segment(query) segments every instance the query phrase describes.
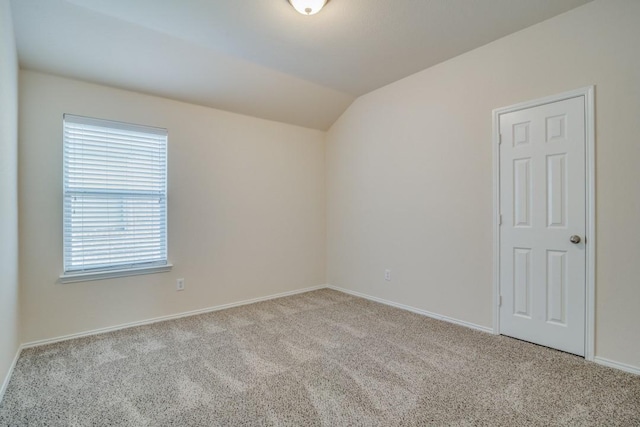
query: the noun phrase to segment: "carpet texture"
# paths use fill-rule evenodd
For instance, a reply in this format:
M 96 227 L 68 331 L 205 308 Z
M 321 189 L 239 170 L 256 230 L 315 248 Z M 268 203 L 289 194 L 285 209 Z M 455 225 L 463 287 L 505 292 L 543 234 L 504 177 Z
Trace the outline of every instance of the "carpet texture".
M 603 425 L 640 426 L 640 377 L 594 364 L 571 355 L 505 337 L 479 332 L 326 289 L 270 301 L 29 349 L 22 353 L 0 408 L 0 426 L 321 426 L 446 426 Z

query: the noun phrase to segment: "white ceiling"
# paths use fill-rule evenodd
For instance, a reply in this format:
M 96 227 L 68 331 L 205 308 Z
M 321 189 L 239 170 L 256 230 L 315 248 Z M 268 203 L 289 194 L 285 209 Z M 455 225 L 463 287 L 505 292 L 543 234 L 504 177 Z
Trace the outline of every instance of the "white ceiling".
M 591 0 L 331 0 L 320 14 L 308 17 L 299 14 L 284 0 L 12 0 L 14 23 L 21 66 L 79 79 L 167 97 L 226 110 L 318 129 L 327 129 L 358 96 L 519 30 L 586 3 Z

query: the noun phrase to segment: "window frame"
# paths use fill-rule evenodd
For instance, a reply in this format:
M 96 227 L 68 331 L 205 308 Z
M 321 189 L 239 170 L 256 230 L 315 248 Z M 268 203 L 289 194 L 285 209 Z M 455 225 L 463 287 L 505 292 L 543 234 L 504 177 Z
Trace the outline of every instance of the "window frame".
M 63 272 L 59 277 L 59 283 L 70 283 L 130 276 L 167 272 L 171 270 L 173 266 L 169 261 L 168 224 L 168 129 L 111 120 L 83 116 L 65 113 L 63 117 L 63 134 L 62 138 L 63 158 L 62 189 L 63 219 L 63 241 L 62 245 L 63 255 Z M 68 235 L 67 222 L 69 213 L 66 208 L 67 198 L 70 192 L 66 184 L 68 175 L 66 150 L 67 144 L 65 133 L 67 129 L 66 120 L 80 124 L 96 125 L 115 130 L 126 130 L 164 136 L 164 187 L 161 192 L 161 196 L 164 202 L 164 230 L 158 234 L 164 238 L 164 259 L 135 262 L 130 264 L 122 263 L 78 269 L 71 269 L 67 264 Z M 136 194 L 130 190 L 122 191 L 123 198 L 132 196 Z M 93 194 L 109 194 L 108 190 L 102 192 L 98 191 Z

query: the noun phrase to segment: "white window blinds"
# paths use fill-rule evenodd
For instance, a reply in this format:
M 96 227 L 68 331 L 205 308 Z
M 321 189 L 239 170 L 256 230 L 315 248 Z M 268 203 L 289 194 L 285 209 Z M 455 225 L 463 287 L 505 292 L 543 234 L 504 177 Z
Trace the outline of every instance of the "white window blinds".
M 64 114 L 64 272 L 68 274 L 158 266 L 167 264 L 167 129 L 155 128 Z

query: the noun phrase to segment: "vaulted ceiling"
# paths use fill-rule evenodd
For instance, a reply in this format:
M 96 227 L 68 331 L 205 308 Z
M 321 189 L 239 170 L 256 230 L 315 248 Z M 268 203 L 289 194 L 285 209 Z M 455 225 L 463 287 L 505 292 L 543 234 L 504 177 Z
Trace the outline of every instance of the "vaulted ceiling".
M 322 130 L 329 128 L 355 98 L 370 91 L 586 3 L 591 0 L 331 0 L 322 12 L 312 16 L 301 16 L 284 0 L 13 0 L 12 5 L 20 65 L 26 68 L 161 96 L 254 116 Z

